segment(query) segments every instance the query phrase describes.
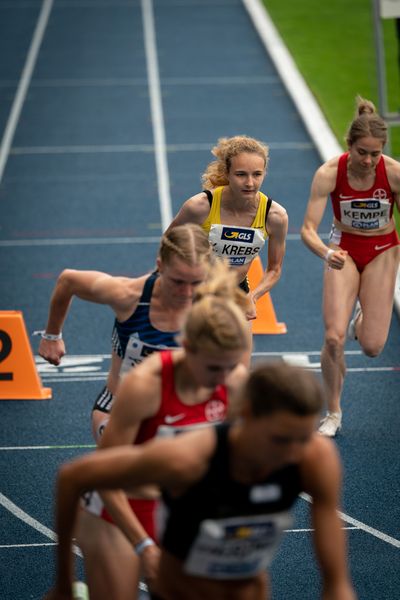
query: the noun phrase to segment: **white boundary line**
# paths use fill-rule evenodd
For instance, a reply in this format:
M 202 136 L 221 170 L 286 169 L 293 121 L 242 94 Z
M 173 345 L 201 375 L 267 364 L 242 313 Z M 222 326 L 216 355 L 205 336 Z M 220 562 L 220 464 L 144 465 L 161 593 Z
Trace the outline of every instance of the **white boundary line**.
M 150 97 L 151 109 L 155 147 L 155 154 L 160 206 L 162 226 L 164 232 L 172 220 L 169 175 L 166 154 L 166 149 L 165 132 L 158 65 L 154 15 L 152 0 L 141 0 L 147 68 L 149 80 L 148 85 Z
M 0 492 L 0 504 L 14 516 L 56 543 L 57 541 L 57 537 L 56 533 L 29 515 Z M 348 523 L 354 528 L 362 530 L 378 539 L 400 549 L 400 541 L 345 514 L 345 513 L 340 512 L 338 513 L 342 520 Z M 301 496 L 306 502 L 311 503 L 312 501 L 310 497 L 306 494 L 301 494 Z M 73 551 L 77 556 L 82 556 L 82 554 L 78 547 L 73 546 Z M 290 531 L 312 531 L 307 529 L 301 530 L 287 530 Z
M 298 69 L 292 57 L 278 32 L 261 0 L 242 0 L 251 20 L 279 75 L 298 111 L 308 132 L 316 147 L 323 162 L 344 151 L 339 144 L 319 106 Z M 400 267 L 399 267 L 394 296 L 394 306 L 400 319 Z
M 7 510 L 16 517 L 54 542 L 57 543 L 57 534 L 53 531 L 32 517 L 20 508 L 0 492 L 0 504 Z M 78 556 L 82 557 L 82 554 L 80 550 L 77 546 L 73 545 L 73 552 Z
M 59 246 L 95 245 L 142 244 L 159 244 L 161 238 L 152 236 L 144 237 L 115 237 L 93 238 L 56 238 L 32 239 L 10 240 L 0 240 L 0 247 Z M 300 241 L 300 234 L 294 233 L 289 233 L 286 237 L 286 241 Z M 329 239 L 329 232 L 320 234 L 321 239 Z
M 400 548 L 400 541 L 374 528 L 369 526 L 358 520 L 338 510 L 338 514 L 342 520 L 357 528 L 362 530 L 367 533 L 397 548 Z M 301 493 L 300 496 L 303 500 L 311 504 L 313 499 L 306 493 Z
M 16 95 L 13 102 L 10 114 L 1 143 L 0 150 L 0 182 L 1 182 L 15 132 L 27 92 L 33 72 L 44 33 L 53 4 L 53 0 L 44 0 L 41 9 L 36 27 L 18 87 Z
M 267 10 L 260 0 L 241 0 L 247 10 L 255 28 L 298 111 L 310 136 L 314 142 L 323 161 L 342 153 L 342 149 L 327 122 L 315 99 L 299 71 L 293 59 L 268 14 Z
M 10 154 L 15 156 L 36 155 L 80 154 L 119 153 L 154 153 L 156 149 L 155 144 L 115 144 L 101 145 L 96 145 L 34 146 L 15 146 L 10 150 Z M 185 143 L 169 144 L 165 146 L 165 153 L 210 151 L 214 143 L 198 142 L 192 143 Z M 314 150 L 314 144 L 310 142 L 285 141 L 287 142 L 268 142 L 268 147 L 273 150 L 291 150 L 295 151 L 304 150 Z

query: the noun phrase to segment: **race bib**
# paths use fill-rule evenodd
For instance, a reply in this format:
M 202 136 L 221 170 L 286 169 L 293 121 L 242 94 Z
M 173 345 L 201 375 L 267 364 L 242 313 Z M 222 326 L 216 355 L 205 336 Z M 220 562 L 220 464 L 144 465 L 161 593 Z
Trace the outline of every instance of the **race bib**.
M 357 199 L 341 200 L 340 205 L 341 223 L 354 229 L 365 231 L 379 229 L 387 225 L 390 221 L 391 204 L 387 199 L 369 198 L 364 199 Z
M 167 349 L 167 347 L 147 344 L 140 339 L 138 333 L 135 333 L 130 335 L 126 348 L 120 371 L 120 376 L 122 376 L 128 372 L 132 367 L 142 362 L 145 357 L 156 351 Z
M 209 240 L 213 250 L 219 257 L 227 259 L 230 266 L 240 266 L 251 262 L 264 246 L 265 241 L 262 230 L 248 227 L 236 227 L 217 224 L 213 224 L 210 229 L 209 236 Z
M 292 520 L 289 511 L 267 515 L 247 516 L 214 520 L 204 520 L 200 525 L 198 534 L 193 543 L 189 554 L 185 562 L 184 569 L 188 574 L 215 579 L 240 579 L 252 577 L 266 569 L 270 564 L 279 545 L 284 530 L 291 526 Z

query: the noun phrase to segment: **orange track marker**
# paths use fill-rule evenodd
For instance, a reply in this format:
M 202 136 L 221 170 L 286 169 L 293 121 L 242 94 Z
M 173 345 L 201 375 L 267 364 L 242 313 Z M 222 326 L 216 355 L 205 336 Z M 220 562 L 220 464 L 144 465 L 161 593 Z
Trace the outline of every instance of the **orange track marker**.
M 257 301 L 257 318 L 252 323 L 252 330 L 253 334 L 283 334 L 287 333 L 287 328 L 285 323 L 278 322 L 276 316 L 270 294 L 268 292 Z M 263 273 L 263 268 L 260 257 L 258 255 L 251 264 L 248 274 L 250 289 L 254 289 L 257 285 L 262 277 Z
M 41 387 L 41 381 L 37 372 L 35 362 L 21 311 L 0 311 L 0 400 L 5 399 L 51 399 L 53 390 Z

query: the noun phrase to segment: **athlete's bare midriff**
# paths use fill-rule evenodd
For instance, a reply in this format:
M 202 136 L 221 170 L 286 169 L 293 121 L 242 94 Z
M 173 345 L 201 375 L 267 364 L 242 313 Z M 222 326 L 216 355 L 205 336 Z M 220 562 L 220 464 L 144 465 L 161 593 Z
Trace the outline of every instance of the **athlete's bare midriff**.
M 361 236 L 366 237 L 381 235 L 385 235 L 391 233 L 395 228 L 393 217 L 389 224 L 384 227 L 377 229 L 365 231 L 357 230 L 353 228 L 347 226 L 343 224 L 334 217 L 333 221 L 335 228 L 343 232 Z

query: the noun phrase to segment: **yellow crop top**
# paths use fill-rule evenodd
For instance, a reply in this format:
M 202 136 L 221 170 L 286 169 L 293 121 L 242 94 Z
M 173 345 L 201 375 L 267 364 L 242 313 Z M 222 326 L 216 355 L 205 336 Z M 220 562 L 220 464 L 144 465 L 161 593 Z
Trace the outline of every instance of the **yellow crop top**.
M 270 202 L 266 195 L 260 192 L 259 195 L 260 200 L 255 217 L 250 227 L 226 225 L 221 223 L 220 210 L 222 193 L 224 186 L 214 189 L 213 198 L 210 211 L 206 219 L 201 226 L 208 236 L 214 252 L 220 257 L 228 259 L 230 266 L 241 266 L 251 262 L 262 249 L 268 236 L 265 226 L 267 207 Z

